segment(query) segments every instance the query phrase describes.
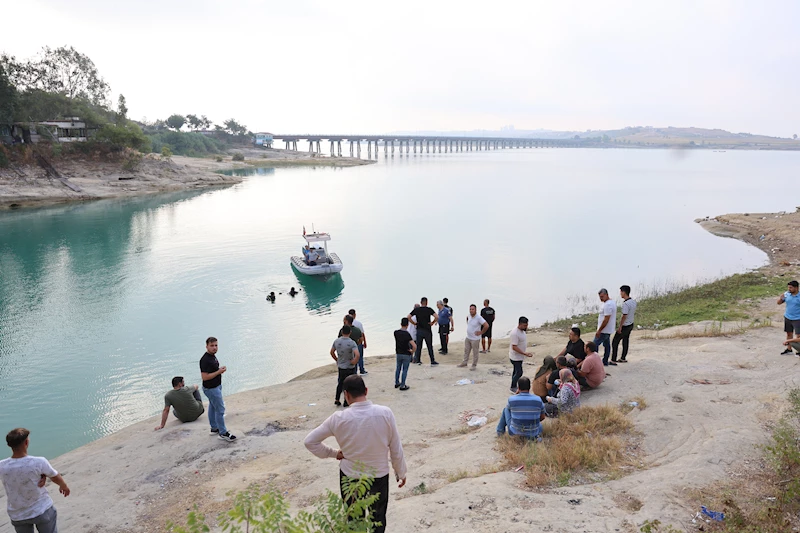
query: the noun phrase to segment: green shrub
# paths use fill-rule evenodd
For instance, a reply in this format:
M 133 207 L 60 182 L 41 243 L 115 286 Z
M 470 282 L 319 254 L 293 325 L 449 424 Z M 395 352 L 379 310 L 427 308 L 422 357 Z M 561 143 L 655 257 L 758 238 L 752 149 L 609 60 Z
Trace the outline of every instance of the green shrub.
M 234 495 L 232 508 L 221 514 L 218 521 L 223 531 L 231 533 L 274 533 L 281 532 L 304 533 L 370 533 L 377 524 L 366 513 L 367 508 L 378 500 L 378 495 L 366 495 L 374 480 L 367 477 L 352 479 L 344 479 L 343 486 L 346 499 L 353 502 L 348 506 L 339 495 L 328 490 L 324 499 L 317 504 L 312 512 L 301 511 L 293 518 L 289 512 L 290 505 L 279 491 L 271 490 L 263 493 L 254 484 L 247 489 Z M 210 531 L 203 515 L 198 514 L 196 509 L 187 515 L 186 526 L 178 526 L 170 522 L 167 526 L 167 531 L 174 533 L 205 533 Z
M 112 148 L 112 151 L 121 151 L 126 148 L 130 148 L 139 151 L 149 151 L 150 147 L 150 141 L 136 124 L 130 123 L 124 125 L 105 124 L 95 135 L 94 140 L 95 142 L 107 144 Z
M 9 165 L 9 159 L 7 154 L 4 148 L 0 146 L 0 168 L 7 168 Z
M 216 157 L 215 155 L 215 161 L 218 162 L 223 162 L 224 159 L 223 158 L 221 155 L 217 155 Z
M 161 154 L 162 158 L 169 160 L 172 157 L 173 153 L 168 144 L 161 147 Z
M 200 156 L 208 154 L 214 154 L 222 152 L 226 149 L 225 145 L 217 139 L 197 133 L 172 131 L 168 131 L 147 135 L 151 143 L 153 153 L 160 153 L 163 146 L 168 144 L 174 155 L 189 155 Z
M 240 152 L 235 152 L 232 157 L 233 161 L 244 161 L 245 159 L 244 155 Z
M 143 156 L 140 152 L 133 150 L 128 150 L 125 155 L 122 165 L 122 169 L 126 171 L 131 172 L 137 170 L 142 161 Z
M 52 157 L 57 158 L 61 156 L 63 151 L 63 147 L 60 143 L 56 143 L 51 145 L 51 153 Z

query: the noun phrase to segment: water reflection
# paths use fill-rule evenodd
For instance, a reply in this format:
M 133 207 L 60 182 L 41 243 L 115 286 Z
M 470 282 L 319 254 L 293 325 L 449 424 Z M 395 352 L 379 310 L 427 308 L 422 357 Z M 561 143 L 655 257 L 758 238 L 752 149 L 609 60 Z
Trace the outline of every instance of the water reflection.
M 247 168 L 237 168 L 219 171 L 220 174 L 227 175 L 244 177 L 256 175 L 274 175 L 275 171 L 275 168 L 269 167 L 249 167 Z
M 307 276 L 299 273 L 295 273 L 296 277 L 306 296 L 306 307 L 314 314 L 330 314 L 332 305 L 336 303 L 340 298 L 345 285 L 343 279 L 339 273 L 327 277 L 317 276 Z

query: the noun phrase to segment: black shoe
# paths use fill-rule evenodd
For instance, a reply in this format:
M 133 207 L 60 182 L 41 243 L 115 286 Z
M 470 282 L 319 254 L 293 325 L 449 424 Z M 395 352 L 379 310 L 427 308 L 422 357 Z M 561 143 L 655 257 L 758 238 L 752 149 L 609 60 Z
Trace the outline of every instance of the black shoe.
M 343 405 L 344 409 L 345 408 L 349 407 L 349 405 L 346 400 Z
M 445 352 L 444 351 L 440 349 L 439 351 L 438 349 L 438 353 L 441 354 L 447 353 Z
M 417 362 L 414 364 L 421 365 L 423 364 L 421 362 Z
M 404 391 L 408 390 L 410 387 L 406 385 L 402 385 L 404 386 L 399 387 L 399 390 Z
M 337 407 L 342 405 L 340 401 L 339 400 L 335 400 L 334 405 L 337 406 Z
M 217 428 L 212 428 L 211 430 L 211 434 L 217 434 L 219 433 L 219 429 Z
M 780 355 L 783 355 L 792 354 L 793 352 L 792 348 L 788 348 L 782 352 L 781 353 Z
M 394 388 L 399 388 L 401 385 L 398 383 L 397 382 L 394 386 Z
M 627 360 L 624 358 L 623 358 L 616 362 L 623 363 L 627 363 Z
M 617 362 L 613 361 L 612 361 L 608 363 L 609 365 L 613 366 L 617 366 Z
M 236 437 L 229 432 L 227 432 L 223 434 L 222 433 L 218 435 L 220 438 L 229 442 L 235 441 Z
M 361 375 L 365 375 L 369 373 L 365 370 L 360 372 Z
M 431 366 L 436 366 L 440 364 L 436 361 L 432 361 L 434 362 L 431 362 Z

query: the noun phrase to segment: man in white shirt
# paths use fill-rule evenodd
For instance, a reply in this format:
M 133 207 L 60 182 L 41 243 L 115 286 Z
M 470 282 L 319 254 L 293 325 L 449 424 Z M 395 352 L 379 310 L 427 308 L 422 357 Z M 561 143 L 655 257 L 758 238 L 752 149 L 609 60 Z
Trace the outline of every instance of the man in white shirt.
M 467 335 L 465 341 L 465 349 L 464 358 L 461 364 L 457 365 L 459 367 L 466 367 L 468 364 L 470 352 L 474 352 L 471 370 L 476 370 L 479 355 L 480 341 L 482 335 L 489 328 L 489 324 L 484 318 L 477 314 L 477 308 L 475 304 L 471 304 L 469 310 L 469 314 L 466 319 L 467 323 Z
M 609 366 L 609 357 L 611 353 L 611 343 L 610 338 L 616 327 L 616 317 L 617 307 L 615 301 L 611 300 L 606 289 L 602 288 L 598 293 L 602 305 L 598 320 L 598 328 L 593 342 L 598 348 L 602 344 L 604 348 L 603 361 L 604 366 Z
M 45 458 L 27 455 L 30 431 L 23 428 L 16 428 L 8 433 L 6 437 L 7 444 L 12 448 L 12 457 L 0 461 L 0 477 L 5 489 L 7 501 L 7 509 L 12 525 L 17 533 L 32 533 L 34 525 L 39 533 L 57 533 L 57 513 L 52 500 L 45 487 L 47 477 L 59 486 L 59 492 L 68 497 L 70 490 L 63 478 L 50 464 Z
M 367 389 L 361 376 L 351 375 L 344 380 L 343 387 L 346 401 L 351 405 L 348 410 L 334 413 L 307 436 L 304 442 L 307 449 L 320 458 L 334 458 L 340 461 L 340 488 L 343 478 L 373 477 L 374 481 L 367 494 L 378 494 L 379 498 L 370 509 L 373 521 L 382 523 L 374 531 L 378 533 L 385 533 L 389 491 L 389 455 L 399 488 L 405 486 L 407 470 L 400 437 L 392 411 L 388 407 L 376 405 L 367 400 Z M 335 437 L 341 449 L 335 450 L 322 442 L 331 436 Z M 345 495 L 342 488 L 343 500 Z
M 523 374 L 522 364 L 525 357 L 532 357 L 532 353 L 527 352 L 527 347 L 526 332 L 528 325 L 528 318 L 521 316 L 518 322 L 518 327 L 511 332 L 510 337 L 509 359 L 513 367 L 512 377 L 510 391 L 515 395 L 518 391 L 517 383 L 519 379 Z
M 358 364 L 358 372 L 363 375 L 368 373 L 364 367 L 364 351 L 367 347 L 367 342 L 364 327 L 361 321 L 356 319 L 356 309 L 350 309 L 347 313 L 353 317 L 353 325 L 357 327 L 361 331 L 362 335 L 360 340 L 358 344 L 360 354 Z
M 412 338 L 415 342 L 416 344 L 417 335 L 417 331 L 416 326 L 413 322 L 409 321 L 408 332 L 411 334 Z M 418 302 L 414 304 L 414 309 L 415 309 L 421 306 Z

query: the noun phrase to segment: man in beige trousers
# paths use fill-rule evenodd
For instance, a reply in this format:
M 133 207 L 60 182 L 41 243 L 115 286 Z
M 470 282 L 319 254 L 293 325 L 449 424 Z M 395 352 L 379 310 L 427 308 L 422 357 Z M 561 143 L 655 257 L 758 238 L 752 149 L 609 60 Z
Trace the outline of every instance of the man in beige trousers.
M 466 319 L 467 323 L 467 335 L 465 341 L 465 345 L 464 358 L 461 364 L 457 365 L 459 367 L 466 367 L 469 361 L 470 352 L 473 352 L 473 362 L 470 370 L 476 370 L 479 354 L 481 336 L 489 327 L 488 322 L 478 314 L 476 304 L 471 304 L 469 310 L 469 314 Z

